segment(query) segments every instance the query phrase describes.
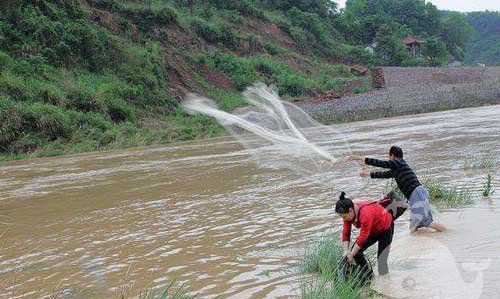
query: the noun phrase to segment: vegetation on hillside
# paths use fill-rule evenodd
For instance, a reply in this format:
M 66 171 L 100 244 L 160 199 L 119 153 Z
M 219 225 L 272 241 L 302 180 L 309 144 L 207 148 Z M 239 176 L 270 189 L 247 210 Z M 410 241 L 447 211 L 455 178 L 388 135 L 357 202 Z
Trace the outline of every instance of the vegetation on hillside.
M 475 33 L 470 41 L 467 45 L 466 50 L 465 61 L 470 64 L 479 63 L 490 65 L 500 65 L 500 12 L 485 11 L 487 12 L 478 12 L 468 13 L 466 17 L 469 24 L 475 29 Z
M 41 156 L 183 140 L 220 135 L 222 127 L 206 117 L 185 115 L 179 108 L 179 99 L 186 91 L 195 91 L 217 99 L 223 109 L 230 110 L 243 104 L 239 91 L 256 81 L 276 84 L 283 95 L 289 97 L 305 97 L 331 90 L 342 91 L 354 79 L 345 66 L 325 63 L 325 59 L 341 62 L 340 55 L 354 51 L 349 47 L 338 48 L 329 30 L 328 14 L 320 15 L 294 8 L 288 14 L 270 10 L 247 1 L 143 1 L 135 2 L 108 0 L 69 1 L 55 0 L 28 1 L 10 0 L 0 10 L 0 151 L 8 159 L 30 153 Z M 289 39 L 288 47 L 273 42 L 272 37 L 262 37 L 260 29 L 246 30 L 240 24 L 247 22 L 272 24 L 270 20 L 278 22 L 285 40 Z M 229 89 L 207 80 L 212 71 L 229 84 Z M 324 11 L 323 6 L 309 6 L 304 3 L 303 9 L 319 12 Z M 314 28 L 300 28 L 309 21 Z M 307 43 L 299 43 L 303 38 L 308 38 Z M 303 66 L 294 61 L 304 61 Z
M 353 76 L 345 64 L 361 63 L 368 65 L 442 65 L 450 54 L 459 55 L 469 32 L 461 15 L 441 21 L 434 5 L 418 0 L 349 0 L 345 10 L 339 11 L 335 3 L 327 0 L 248 0 L 236 1 L 214 0 L 41 0 L 37 1 L 7 0 L 0 6 L 0 154 L 7 159 L 29 155 L 42 156 L 186 140 L 220 135 L 224 130 L 210 118 L 185 115 L 179 107 L 179 101 L 186 92 L 193 91 L 215 99 L 223 110 L 231 110 L 244 104 L 240 91 L 256 81 L 275 84 L 284 98 L 293 99 L 311 97 L 327 92 L 344 93 L 368 91 L 367 80 Z M 401 41 L 409 34 L 430 38 L 426 49 L 427 61 L 411 58 Z M 374 42 L 378 44 L 373 55 L 364 48 Z

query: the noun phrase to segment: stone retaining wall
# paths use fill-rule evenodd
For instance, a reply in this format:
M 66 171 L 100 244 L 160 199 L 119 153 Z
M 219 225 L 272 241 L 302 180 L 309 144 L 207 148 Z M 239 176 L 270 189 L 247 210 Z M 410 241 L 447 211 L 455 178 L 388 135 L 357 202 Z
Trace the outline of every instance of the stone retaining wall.
M 500 104 L 500 67 L 468 67 L 446 68 L 400 68 L 393 67 L 384 69 L 386 88 L 358 95 L 345 97 L 328 101 L 318 102 L 305 101 L 296 104 L 313 117 L 323 122 L 348 121 L 428 112 L 477 106 L 493 104 Z

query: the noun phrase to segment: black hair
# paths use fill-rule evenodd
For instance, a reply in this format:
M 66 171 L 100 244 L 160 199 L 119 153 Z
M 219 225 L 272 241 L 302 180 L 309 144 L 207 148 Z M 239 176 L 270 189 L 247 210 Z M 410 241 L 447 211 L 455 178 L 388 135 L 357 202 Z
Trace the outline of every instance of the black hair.
M 354 205 L 351 199 L 345 197 L 345 192 L 341 192 L 341 194 L 338 201 L 336 203 L 335 208 L 335 212 L 338 213 L 343 214 L 348 213 L 350 208 L 354 208 Z
M 389 155 L 394 155 L 396 158 L 401 159 L 403 158 L 403 151 L 400 147 L 396 146 L 392 146 L 389 151 Z

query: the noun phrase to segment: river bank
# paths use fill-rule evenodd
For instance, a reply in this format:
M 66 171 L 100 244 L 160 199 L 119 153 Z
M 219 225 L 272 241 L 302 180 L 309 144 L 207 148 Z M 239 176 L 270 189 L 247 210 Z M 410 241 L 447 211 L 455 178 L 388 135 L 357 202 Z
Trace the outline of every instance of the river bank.
M 384 89 L 373 90 L 365 93 L 329 99 L 308 99 L 300 101 L 294 103 L 314 118 L 325 124 L 340 122 L 356 121 L 440 111 L 500 104 L 500 67 L 485 67 L 428 68 L 424 67 L 414 68 L 389 67 L 383 68 L 386 85 Z M 87 148 L 76 145 L 65 150 L 47 147 L 28 153 L 0 155 L 0 162 L 50 156 L 55 156 L 94 151 L 93 147 Z M 177 140 L 170 138 L 154 138 L 155 134 L 147 134 L 148 136 L 137 135 L 133 140 L 124 140 L 102 147 L 97 151 L 102 151 L 152 145 L 166 144 Z M 204 124 L 211 127 L 209 138 L 228 135 L 224 129 L 213 122 Z M 200 130 L 198 122 L 193 122 L 193 131 Z M 148 139 L 149 135 L 154 136 Z

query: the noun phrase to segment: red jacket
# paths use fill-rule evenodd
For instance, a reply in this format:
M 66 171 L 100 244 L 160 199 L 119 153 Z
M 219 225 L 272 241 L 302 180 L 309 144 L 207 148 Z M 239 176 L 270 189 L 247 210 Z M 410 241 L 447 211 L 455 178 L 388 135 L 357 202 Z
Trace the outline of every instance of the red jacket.
M 392 215 L 383 208 L 380 204 L 371 202 L 366 200 L 353 200 L 356 217 L 353 221 L 343 221 L 342 237 L 342 241 L 350 241 L 351 233 L 351 225 L 353 224 L 356 228 L 360 228 L 360 233 L 356 241 L 357 245 L 361 247 L 369 236 L 377 236 L 381 233 L 390 228 L 393 220 Z

